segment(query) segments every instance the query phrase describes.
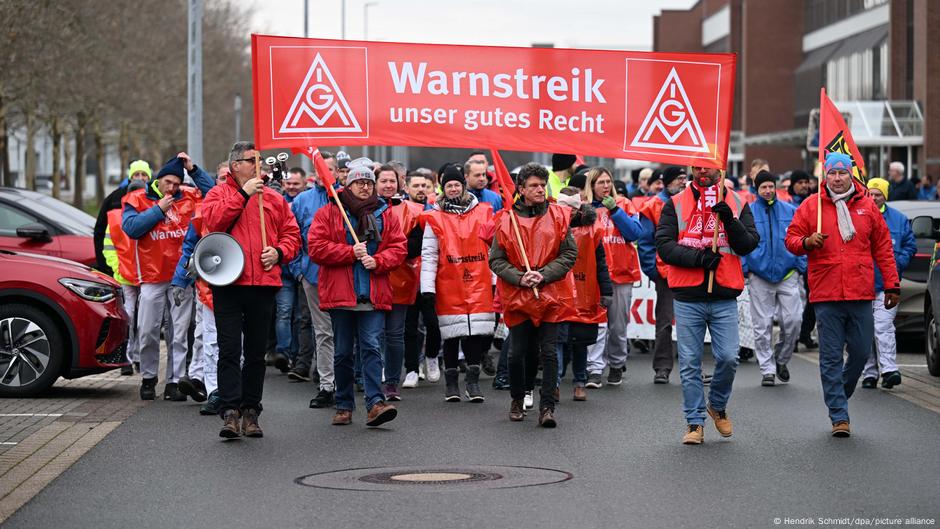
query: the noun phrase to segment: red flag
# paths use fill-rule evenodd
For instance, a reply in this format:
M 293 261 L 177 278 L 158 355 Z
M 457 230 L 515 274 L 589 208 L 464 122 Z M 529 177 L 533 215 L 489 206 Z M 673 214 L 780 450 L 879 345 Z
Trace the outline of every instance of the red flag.
M 821 88 L 820 97 L 819 150 L 819 161 L 824 164 L 826 155 L 832 152 L 838 152 L 849 155 L 853 161 L 853 176 L 862 182 L 865 174 L 864 161 L 851 134 L 850 130 L 837 107 L 827 96 L 825 88 Z
M 575 165 L 578 166 L 582 165 L 586 165 L 584 158 L 582 155 L 578 154 L 579 155 L 576 155 Z
M 329 168 L 319 150 L 311 145 L 305 148 L 291 148 L 293 154 L 302 153 L 310 158 L 314 163 L 315 169 L 320 179 L 321 185 L 328 189 L 333 188 L 335 184 L 335 180 Z
M 494 168 L 496 173 L 496 180 L 499 185 L 501 193 L 503 197 L 504 207 L 511 208 L 514 203 L 514 193 L 515 187 L 513 183 L 512 178 L 497 149 L 491 149 L 491 155 L 493 159 Z

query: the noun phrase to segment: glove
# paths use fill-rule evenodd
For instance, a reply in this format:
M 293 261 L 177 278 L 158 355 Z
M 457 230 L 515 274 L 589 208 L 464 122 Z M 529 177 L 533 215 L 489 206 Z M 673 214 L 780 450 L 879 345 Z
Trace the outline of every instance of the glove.
M 182 305 L 185 294 L 185 289 L 181 287 L 175 286 L 171 286 L 171 296 L 173 300 L 176 307 L 178 307 Z
M 614 212 L 618 207 L 615 199 L 611 196 L 608 196 L 602 200 L 602 205 L 607 208 L 610 212 Z
M 724 202 L 720 202 L 712 206 L 712 211 L 717 215 L 718 215 L 724 225 L 730 225 L 734 220 L 733 212 L 728 204 Z
M 427 292 L 421 294 L 423 300 L 427 305 L 431 306 L 435 306 L 436 302 L 436 293 Z
M 601 296 L 600 300 L 600 304 L 605 308 L 609 308 L 612 304 L 612 296 Z
M 716 270 L 719 266 L 722 255 L 716 252 L 712 252 L 711 249 L 706 249 L 699 254 L 698 261 L 698 265 L 709 271 Z

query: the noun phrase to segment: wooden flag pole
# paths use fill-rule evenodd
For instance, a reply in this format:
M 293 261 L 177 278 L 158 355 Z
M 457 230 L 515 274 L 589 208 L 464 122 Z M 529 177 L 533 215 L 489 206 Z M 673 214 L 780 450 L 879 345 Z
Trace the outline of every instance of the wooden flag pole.
M 715 217 L 715 222 L 712 245 L 712 252 L 717 253 L 718 249 L 719 224 L 720 220 L 716 214 Z M 725 183 L 724 172 L 720 170 L 719 177 L 718 197 L 716 204 L 723 202 Z M 707 289 L 707 293 L 711 294 L 713 291 L 715 275 L 715 271 L 711 270 L 709 273 L 709 277 Z
M 825 176 L 822 176 L 819 180 L 819 184 L 817 196 L 817 233 L 822 233 L 822 203 L 823 183 L 825 179 Z
M 515 232 L 516 240 L 520 250 L 526 270 L 526 272 L 531 272 L 530 264 L 527 255 L 521 235 L 521 233 L 515 213 L 511 204 L 509 208 L 510 219 Z M 537 286 L 533 286 L 532 288 L 535 298 L 540 299 L 539 292 Z
M 262 246 L 262 250 L 267 247 L 264 210 L 263 207 L 263 189 L 258 195 L 259 212 Z M 261 178 L 260 165 L 260 155 L 256 150 L 255 157 L 256 178 Z
M 336 191 L 332 186 L 328 186 L 329 192 L 332 197 L 335 201 L 340 211 L 345 224 L 349 231 L 356 245 L 360 243 L 360 242 L 354 229 L 336 192 Z

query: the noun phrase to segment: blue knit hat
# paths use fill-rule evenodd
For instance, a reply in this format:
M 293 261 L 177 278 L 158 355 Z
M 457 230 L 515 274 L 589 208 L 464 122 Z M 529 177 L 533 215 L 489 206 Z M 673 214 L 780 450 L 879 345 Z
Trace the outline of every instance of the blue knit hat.
M 167 175 L 172 175 L 176 176 L 182 180 L 185 174 L 184 169 L 184 164 L 181 158 L 174 157 L 166 162 L 165 164 L 156 175 L 156 179 L 159 179 Z
M 846 154 L 836 152 L 832 152 L 826 155 L 824 166 L 826 174 L 831 170 L 836 169 L 840 169 L 852 172 L 852 158 Z

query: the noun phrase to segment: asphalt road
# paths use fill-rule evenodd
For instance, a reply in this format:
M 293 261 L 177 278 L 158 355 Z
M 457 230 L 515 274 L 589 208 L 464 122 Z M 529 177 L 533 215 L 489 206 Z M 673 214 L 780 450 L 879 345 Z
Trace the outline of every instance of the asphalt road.
M 3 528 L 248 527 L 358 528 L 363 527 L 455 528 L 550 527 L 773 527 L 775 519 L 813 518 L 816 526 L 827 526 L 821 518 L 940 518 L 940 457 L 936 457 L 940 427 L 937 415 L 879 390 L 859 390 L 850 402 L 853 438 L 831 439 L 816 365 L 796 357 L 791 364 L 792 383 L 764 389 L 754 361 L 740 367 L 728 411 L 736 426 L 733 438 L 723 440 L 709 423 L 704 446 L 680 445 L 684 424 L 676 375 L 669 386 L 653 385 L 649 355 L 630 359 L 625 385 L 590 391 L 588 402 L 572 402 L 570 383 L 563 386 L 557 430 L 539 429 L 533 413 L 522 423 L 508 422 L 509 393 L 488 389 L 483 405 L 444 403 L 442 382 L 404 391 L 399 418 L 382 429 L 366 429 L 362 407 L 356 412 L 353 426 L 330 426 L 331 411 L 306 408 L 314 390 L 311 384 L 296 384 L 270 369 L 265 388 L 264 438 L 221 443 L 217 435 L 219 418 L 198 416 L 196 403 L 155 402 L 138 412 L 3 524 Z M 492 490 L 402 485 L 392 491 L 370 492 L 313 488 L 294 483 L 297 477 L 315 473 L 368 467 L 465 468 L 494 465 L 529 466 L 570 472 L 571 480 L 548 485 Z

